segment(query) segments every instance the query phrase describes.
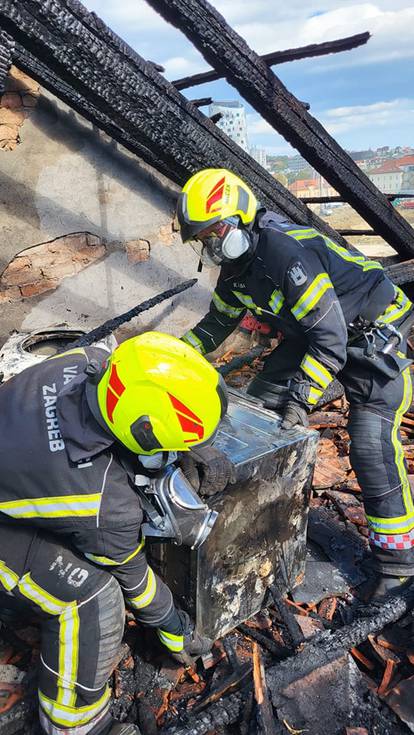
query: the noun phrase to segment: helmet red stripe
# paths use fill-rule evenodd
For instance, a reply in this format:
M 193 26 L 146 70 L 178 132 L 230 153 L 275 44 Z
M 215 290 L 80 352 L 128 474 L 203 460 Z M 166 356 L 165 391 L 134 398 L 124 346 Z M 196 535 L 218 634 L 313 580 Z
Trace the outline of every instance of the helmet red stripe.
M 210 213 L 214 204 L 218 202 L 222 199 L 224 190 L 225 177 L 223 177 L 213 188 L 210 192 L 207 197 L 206 206 L 206 213 Z M 217 211 L 217 206 L 216 208 L 212 211 Z
M 185 405 L 174 396 L 168 393 L 170 399 L 174 408 L 175 408 L 177 412 L 181 412 L 186 416 L 190 418 L 201 425 L 203 424 L 202 420 Z
M 195 434 L 201 440 L 204 436 L 204 429 L 203 425 L 198 424 L 194 422 L 190 419 L 178 413 L 177 412 L 177 416 L 179 420 L 181 427 L 184 432 L 189 433 Z M 191 441 L 190 439 L 185 441 Z
M 106 409 L 109 420 L 113 423 L 113 413 L 116 406 L 120 398 L 108 388 L 106 396 Z
M 113 363 L 111 367 L 111 372 L 109 380 L 109 385 L 114 392 L 120 397 L 125 390 L 125 386 L 120 379 L 118 374 L 116 364 Z

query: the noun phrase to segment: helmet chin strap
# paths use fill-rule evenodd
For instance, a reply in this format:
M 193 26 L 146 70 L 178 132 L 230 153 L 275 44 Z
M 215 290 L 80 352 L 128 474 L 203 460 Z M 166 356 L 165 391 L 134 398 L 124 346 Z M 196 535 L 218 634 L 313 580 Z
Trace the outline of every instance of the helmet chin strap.
M 222 245 L 222 253 L 225 258 L 231 260 L 239 258 L 247 252 L 251 247 L 251 239 L 248 233 L 241 229 L 233 229 L 224 237 Z

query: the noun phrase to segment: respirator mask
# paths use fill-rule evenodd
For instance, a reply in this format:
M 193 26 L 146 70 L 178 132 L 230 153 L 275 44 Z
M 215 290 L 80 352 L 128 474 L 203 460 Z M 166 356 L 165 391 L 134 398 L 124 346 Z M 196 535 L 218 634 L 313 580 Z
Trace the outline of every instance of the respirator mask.
M 144 512 L 144 522 L 142 526 L 142 532 L 145 537 L 160 541 L 171 541 L 178 545 L 186 545 L 196 550 L 206 540 L 219 514 L 210 509 L 200 498 L 181 470 L 173 465 L 169 465 L 152 477 L 141 475 L 135 475 L 135 487 L 140 497 L 142 508 Z
M 230 217 L 215 223 L 198 235 L 197 239 L 190 243 L 203 264 L 210 267 L 220 265 L 224 262 L 230 262 L 240 257 L 251 250 L 252 244 L 249 233 L 244 230 L 238 228 L 239 221 L 237 217 Z

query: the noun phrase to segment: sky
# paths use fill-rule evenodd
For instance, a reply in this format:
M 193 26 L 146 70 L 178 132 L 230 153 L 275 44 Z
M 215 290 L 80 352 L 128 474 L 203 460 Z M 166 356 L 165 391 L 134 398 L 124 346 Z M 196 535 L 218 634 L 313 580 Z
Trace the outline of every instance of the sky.
M 213 0 L 212 4 L 256 52 L 260 54 L 333 40 L 369 30 L 372 36 L 366 45 L 346 52 L 273 66 L 273 71 L 297 98 L 310 104 L 310 113 L 320 121 L 340 144 L 348 150 L 362 150 L 384 146 L 414 146 L 414 0 L 374 0 L 370 2 L 357 2 L 353 0 L 290 0 L 286 4 L 274 0 Z M 142 56 L 165 66 L 165 76 L 172 81 L 210 68 L 199 53 L 179 30 L 168 24 L 143 0 L 84 0 L 85 5 L 95 12 Z M 293 155 L 295 150 L 261 118 L 244 100 L 247 115 L 249 144 L 266 148 L 269 153 Z M 240 100 L 239 92 L 221 80 L 183 91 L 189 99 L 208 96 L 216 100 Z

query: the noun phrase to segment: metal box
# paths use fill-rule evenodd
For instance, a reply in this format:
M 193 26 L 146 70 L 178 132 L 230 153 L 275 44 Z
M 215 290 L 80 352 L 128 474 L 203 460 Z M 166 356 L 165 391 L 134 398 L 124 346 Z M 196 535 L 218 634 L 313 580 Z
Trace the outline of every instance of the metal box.
M 175 598 L 196 622 L 197 630 L 214 639 L 218 638 L 259 611 L 264 603 L 267 586 L 275 580 L 282 557 L 284 573 L 282 587 L 294 587 L 302 578 L 305 564 L 307 513 L 310 483 L 315 462 L 318 432 L 305 429 L 280 431 L 280 417 L 272 411 L 263 409 L 260 403 L 232 392 L 227 416 L 222 423 L 214 446 L 226 454 L 232 464 L 232 478 L 225 490 L 210 499 L 208 505 L 220 514 L 206 542 L 197 551 L 169 544 L 151 545 L 151 559 L 171 589 Z

